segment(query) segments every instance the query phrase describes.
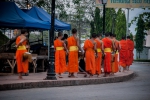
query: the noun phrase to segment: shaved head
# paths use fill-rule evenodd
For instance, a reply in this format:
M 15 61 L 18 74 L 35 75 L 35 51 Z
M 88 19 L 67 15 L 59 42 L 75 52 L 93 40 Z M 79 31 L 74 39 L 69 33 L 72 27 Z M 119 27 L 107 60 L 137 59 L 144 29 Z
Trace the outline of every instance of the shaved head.
M 63 33 L 62 32 L 58 32 L 58 37 L 64 36 L 63 35 Z

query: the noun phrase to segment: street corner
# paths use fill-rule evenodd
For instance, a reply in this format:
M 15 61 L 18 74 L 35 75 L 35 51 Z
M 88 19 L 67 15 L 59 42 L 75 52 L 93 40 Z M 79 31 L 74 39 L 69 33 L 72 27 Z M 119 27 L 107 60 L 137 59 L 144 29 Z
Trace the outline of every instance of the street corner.
M 32 73 L 28 76 L 24 77 L 24 79 L 22 80 L 17 80 L 17 76 L 16 75 L 12 75 L 1 77 L 0 78 L 1 83 L 0 84 L 0 91 L 8 90 L 25 89 L 36 88 L 53 87 L 57 87 L 70 86 L 87 85 L 98 84 L 113 83 L 122 82 L 130 80 L 134 78 L 135 74 L 135 72 L 131 71 L 127 71 L 125 72 L 119 72 L 112 76 L 107 77 L 103 77 L 103 74 L 99 75 L 101 76 L 99 77 L 94 76 L 93 78 L 84 78 L 84 74 L 78 74 L 78 78 L 68 78 L 68 75 L 66 74 L 62 75 L 65 77 L 63 78 L 57 78 L 57 80 L 43 80 L 44 76 L 45 78 L 46 73 L 36 73 L 36 75 L 33 73 Z

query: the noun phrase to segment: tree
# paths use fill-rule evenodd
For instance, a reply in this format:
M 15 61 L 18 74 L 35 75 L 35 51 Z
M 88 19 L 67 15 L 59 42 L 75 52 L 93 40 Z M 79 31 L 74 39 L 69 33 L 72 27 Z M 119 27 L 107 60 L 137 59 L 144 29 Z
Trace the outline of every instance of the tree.
M 7 36 L 3 34 L 1 30 L 0 31 L 0 47 L 9 40 Z
M 144 32 L 144 27 L 145 25 L 143 20 L 142 17 L 139 16 L 138 21 L 136 25 L 137 25 L 137 29 L 136 27 L 137 31 L 135 36 L 135 40 L 136 46 L 135 47 L 137 52 L 139 53 L 139 57 L 138 57 L 140 60 L 140 54 L 143 50 L 143 42 L 145 33 Z
M 80 38 L 82 34 L 83 33 L 87 33 L 84 31 L 86 31 L 89 26 L 90 28 L 90 22 L 93 21 L 94 17 L 94 13 L 93 13 L 94 11 L 93 6 L 95 2 L 92 0 L 72 0 L 73 5 L 72 6 L 71 10 L 72 16 L 71 15 L 72 19 L 71 22 L 72 27 L 76 27 L 78 29 L 79 37 Z M 81 41 L 80 42 L 81 44 Z
M 126 21 L 125 12 L 121 10 L 123 9 L 119 9 L 117 13 L 116 21 L 115 30 L 116 37 L 119 41 L 122 37 L 122 36 L 126 36 Z
M 95 33 L 95 28 L 94 21 L 91 21 L 90 24 L 91 28 L 90 33 Z
M 134 40 L 133 39 L 133 35 L 134 34 L 130 33 L 130 38 L 133 42 Z
M 45 9 L 50 15 L 51 11 L 51 4 L 52 0 L 28 0 L 28 4 L 27 4 L 27 0 L 21 0 L 23 1 L 18 0 L 18 1 L 15 2 L 21 7 L 19 8 L 27 8 L 27 5 L 31 5 L 30 6 L 30 7 L 35 6 L 41 7 Z M 55 6 L 55 10 L 56 14 L 59 14 L 59 19 L 64 20 L 62 21 L 66 21 L 68 19 L 67 12 L 68 10 L 66 9 L 70 7 L 70 2 L 69 1 L 67 2 L 64 0 L 56 0 Z
M 114 32 L 113 29 L 113 24 L 115 26 L 116 21 L 114 20 L 116 20 L 115 15 L 116 17 L 116 12 L 114 8 L 106 8 L 106 19 L 105 17 L 106 21 L 105 23 L 106 27 L 105 32 Z
M 94 15 L 95 5 L 94 7 L 95 1 L 93 0 L 56 0 L 55 7 L 55 11 L 56 15 L 58 15 L 60 20 L 64 21 L 70 24 L 71 24 L 72 28 L 74 28 L 74 27 L 78 29 L 79 37 L 80 38 L 82 33 L 86 33 L 86 29 L 87 31 L 89 27 L 90 29 L 90 23 L 93 19 L 94 21 Z M 44 8 L 48 13 L 51 13 L 51 1 L 53 0 L 28 0 L 31 7 L 32 6 L 36 6 Z M 27 7 L 27 2 L 25 2 L 26 0 L 22 1 L 23 2 L 19 1 L 15 2 L 18 4 L 20 8 L 27 8 L 26 5 Z
M 144 22 L 144 28 L 145 30 L 149 30 L 150 28 L 150 12 L 142 12 L 144 13 L 140 14 L 140 16 L 143 20 Z M 139 17 L 134 17 L 132 21 L 131 22 L 130 24 L 129 22 L 129 26 L 131 26 L 131 24 L 132 24 L 137 21 L 137 20 Z M 150 11 L 150 8 L 148 8 L 149 9 Z
M 102 27 L 103 29 L 102 24 L 102 17 L 100 15 L 100 10 L 97 6 L 95 10 L 94 23 L 94 25 L 95 26 L 91 26 L 91 29 L 92 30 L 94 30 L 94 29 L 92 29 L 94 27 L 95 27 L 95 29 L 95 31 L 93 31 L 97 33 L 96 34 L 103 32 L 102 31 Z

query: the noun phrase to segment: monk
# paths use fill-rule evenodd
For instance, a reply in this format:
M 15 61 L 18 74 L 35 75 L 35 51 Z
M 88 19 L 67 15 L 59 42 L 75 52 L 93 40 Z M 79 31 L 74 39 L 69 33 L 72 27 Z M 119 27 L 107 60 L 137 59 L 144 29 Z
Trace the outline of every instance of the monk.
M 28 35 L 28 31 L 26 29 L 22 29 L 21 31 L 21 35 L 17 37 L 16 42 L 16 49 L 17 47 L 16 56 L 17 67 L 17 71 L 19 74 L 19 79 L 22 79 L 22 75 L 23 73 L 27 73 L 28 71 L 28 60 L 26 59 L 27 60 L 23 60 L 23 54 L 27 52 L 27 48 L 29 48 L 29 45 L 27 45 L 27 40 L 26 36 Z
M 115 51 L 114 57 L 114 61 L 112 63 L 112 75 L 115 75 L 113 74 L 119 71 L 119 67 L 118 56 L 120 50 L 119 41 L 116 39 L 116 35 L 114 33 L 112 36 L 112 40 L 114 44 L 114 53 Z
M 96 40 L 95 38 L 96 45 L 98 56 L 96 59 L 96 63 L 95 68 L 96 66 L 96 70 L 97 78 L 101 73 L 101 66 L 102 58 L 102 54 L 104 49 L 103 46 L 103 42 L 101 40 L 102 36 L 101 38 L 101 34 L 98 34 Z
M 68 54 L 68 50 L 67 50 L 65 42 L 61 40 L 63 37 L 63 33 L 61 32 L 58 33 L 58 38 L 54 41 L 55 55 L 55 72 L 58 73 L 58 77 L 60 78 L 64 78 L 60 75 L 65 71 L 66 65 L 66 52 L 67 52 Z M 65 49 L 66 51 L 65 53 Z
M 95 70 L 95 63 L 96 65 L 95 60 L 95 52 L 96 54 L 96 58 L 98 56 L 97 53 L 96 45 L 95 38 L 96 40 L 96 35 L 97 34 L 93 33 L 91 39 L 86 40 L 84 43 L 85 56 L 86 60 L 85 59 L 86 68 L 86 72 L 91 76 L 89 77 L 93 77 L 93 75 L 94 75 L 96 71 Z
M 66 34 L 65 33 L 62 39 L 66 45 L 67 48 L 67 41 L 68 35 Z M 68 55 L 66 55 L 66 73 L 68 70 Z
M 134 48 L 134 43 L 130 38 L 130 36 L 127 36 L 127 40 L 125 41 L 127 41 L 128 49 L 128 54 L 127 67 L 127 71 L 129 71 L 130 64 L 131 66 L 133 62 L 133 56 L 134 56 L 133 52 Z
M 83 53 L 83 49 L 82 51 L 81 47 L 79 43 L 79 40 L 77 36 L 77 29 L 73 28 L 75 29 L 72 29 L 72 36 L 70 36 L 67 40 L 67 44 L 68 42 L 67 46 L 69 50 L 69 54 L 68 59 L 69 60 L 68 64 L 68 68 L 69 76 L 67 77 L 70 77 L 75 78 L 75 77 L 74 73 L 79 71 L 78 64 L 78 49 L 81 50 L 82 55 Z
M 102 40 L 104 44 L 104 51 L 105 55 L 104 62 L 104 74 L 105 72 L 104 77 L 105 77 L 109 76 L 111 72 L 111 52 L 114 47 L 112 40 L 111 41 L 109 33 L 105 33 L 105 38 L 102 39 Z
M 123 36 L 121 41 L 118 43 L 120 43 L 120 47 L 119 58 L 119 65 L 123 67 L 123 73 L 125 71 L 127 66 L 128 52 L 128 48 L 127 41 L 126 41 L 124 36 Z

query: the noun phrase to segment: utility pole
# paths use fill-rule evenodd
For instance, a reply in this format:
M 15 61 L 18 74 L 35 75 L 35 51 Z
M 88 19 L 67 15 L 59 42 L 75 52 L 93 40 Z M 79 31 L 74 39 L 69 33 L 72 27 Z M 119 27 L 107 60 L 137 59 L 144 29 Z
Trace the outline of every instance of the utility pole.
M 55 0 L 52 0 L 51 8 L 52 6 L 51 11 L 51 30 L 49 34 L 49 39 L 50 37 L 49 42 L 49 48 L 48 46 L 49 50 L 48 54 L 49 52 L 48 61 L 48 70 L 46 80 L 56 80 L 57 79 L 55 75 L 57 74 L 55 74 L 54 65 L 55 67 L 54 62 L 55 62 L 54 49 L 53 45 L 54 39 L 54 31 L 55 17 Z

